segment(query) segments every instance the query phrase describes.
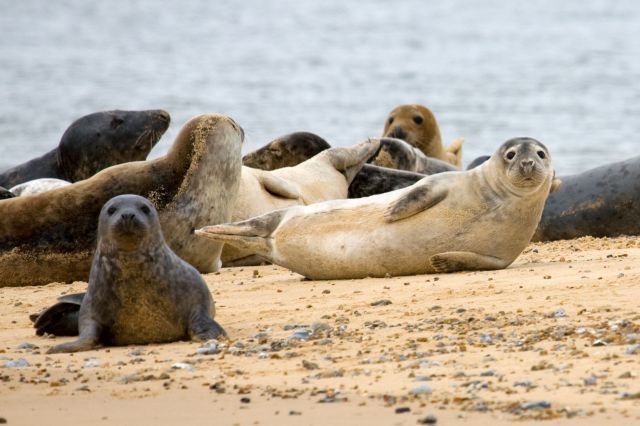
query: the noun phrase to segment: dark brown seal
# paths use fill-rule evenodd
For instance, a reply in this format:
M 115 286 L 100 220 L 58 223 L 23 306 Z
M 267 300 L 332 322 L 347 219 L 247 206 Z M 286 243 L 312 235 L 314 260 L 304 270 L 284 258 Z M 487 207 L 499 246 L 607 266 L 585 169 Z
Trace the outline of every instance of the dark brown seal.
M 47 353 L 76 352 L 94 349 L 103 345 L 121 345 L 163 343 L 189 339 L 206 340 L 225 335 L 223 328 L 213 319 L 215 311 L 212 297 L 204 281 L 197 270 L 181 259 L 168 246 L 164 240 L 157 211 L 147 199 L 134 195 L 121 195 L 109 200 L 102 209 L 99 217 L 97 249 L 93 259 L 87 292 L 81 303 L 78 319 L 79 338 L 74 341 L 58 345 L 50 349 Z
M 135 194 L 149 198 L 159 211 L 160 221 L 167 243 L 182 258 L 202 272 L 215 271 L 220 264 L 221 244 L 207 245 L 193 235 L 193 229 L 212 223 L 223 223 L 229 220 L 238 190 L 241 166 L 240 153 L 244 131 L 231 119 L 223 115 L 209 114 L 193 118 L 184 125 L 167 155 L 153 160 L 123 164 L 111 167 L 86 180 L 44 193 L 0 201 L 0 286 L 38 285 L 56 281 L 88 280 L 92 256 L 96 246 L 96 225 L 101 206 L 116 195 Z
M 429 175 L 449 171 L 454 171 L 458 170 L 455 166 L 445 161 L 426 156 L 422 151 L 402 140 L 388 137 L 380 138 L 380 148 L 369 162 L 375 165 L 390 168 Z
M 244 166 L 265 170 L 273 170 L 286 167 L 292 167 L 305 161 L 325 150 L 331 147 L 324 139 L 319 136 L 309 132 L 296 132 L 278 138 L 257 150 L 244 156 L 242 160 Z
M 169 126 L 170 117 L 167 112 L 160 110 L 136 111 L 124 111 L 116 110 L 95 113 L 82 117 L 72 123 L 63 134 L 58 147 L 39 157 L 0 173 L 0 185 L 9 188 L 28 181 L 41 178 L 55 178 L 74 182 L 89 178 L 101 170 L 114 165 L 127 162 L 144 160 Z

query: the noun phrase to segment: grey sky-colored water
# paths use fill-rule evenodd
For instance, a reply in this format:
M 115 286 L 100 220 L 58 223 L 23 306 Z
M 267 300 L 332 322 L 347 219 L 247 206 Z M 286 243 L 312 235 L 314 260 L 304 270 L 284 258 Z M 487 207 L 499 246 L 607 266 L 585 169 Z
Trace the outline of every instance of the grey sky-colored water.
M 53 149 L 70 122 L 83 115 L 105 109 L 165 109 L 172 114 L 172 126 L 150 156 L 165 154 L 180 126 L 190 117 L 205 112 L 223 112 L 242 124 L 248 136 L 243 152 L 248 152 L 285 133 L 301 130 L 317 133 L 334 145 L 348 145 L 381 133 L 386 114 L 398 104 L 420 102 L 436 112 L 445 141 L 465 136 L 464 162 L 495 150 L 502 141 L 514 136 L 533 136 L 549 146 L 559 174 L 570 173 L 640 154 L 640 2 L 633 0 L 425 1 L 242 1 L 70 1 L 2 0 L 0 51 L 0 170 Z

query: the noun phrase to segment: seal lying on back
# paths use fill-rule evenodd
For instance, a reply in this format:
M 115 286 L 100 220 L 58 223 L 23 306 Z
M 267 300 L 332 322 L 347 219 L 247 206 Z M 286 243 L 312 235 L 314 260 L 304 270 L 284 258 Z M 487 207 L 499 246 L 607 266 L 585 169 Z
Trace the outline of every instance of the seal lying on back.
M 614 237 L 622 235 L 640 235 L 640 156 L 625 161 L 608 164 L 574 175 L 562 177 L 563 184 L 560 190 L 550 195 L 546 203 L 539 226 L 533 238 L 534 241 L 547 241 L 578 238 L 583 236 L 604 237 Z
M 117 110 L 90 114 L 73 122 L 64 133 L 57 147 L 44 155 L 0 173 L 0 185 L 9 188 L 28 181 L 41 178 L 55 178 L 74 182 L 85 179 L 110 166 L 127 162 L 144 160 L 169 126 L 170 117 L 167 112 L 160 110 L 136 111 L 121 111 Z
M 99 216 L 97 249 L 93 259 L 87 292 L 81 303 L 78 316 L 79 338 L 75 341 L 55 346 L 47 353 L 76 352 L 94 349 L 102 345 L 121 345 L 163 343 L 189 339 L 206 340 L 216 338 L 225 334 L 223 328 L 213 320 L 215 311 L 212 296 L 198 271 L 178 257 L 165 243 L 156 209 L 147 199 L 135 195 L 120 195 L 105 203 Z
M 11 188 L 10 191 L 17 196 L 22 196 L 33 195 L 63 187 L 72 184 L 69 182 L 64 180 L 52 178 L 41 178 L 22 183 Z
M 382 136 L 401 139 L 421 150 L 426 156 L 439 159 L 450 163 L 460 169 L 462 160 L 462 146 L 464 142 L 463 138 L 456 139 L 445 149 L 442 144 L 439 127 L 434 115 L 427 107 L 418 104 L 400 105 L 390 112 L 386 120 Z
M 207 224 L 229 222 L 240 179 L 241 160 L 240 151 L 244 133 L 232 119 L 221 115 L 209 114 L 193 118 L 184 125 L 176 137 L 174 144 L 165 156 L 149 161 L 132 162 L 111 167 L 88 179 L 54 190 L 26 197 L 18 197 L 0 201 L 0 286 L 37 285 L 57 281 L 88 280 L 92 256 L 96 246 L 96 225 L 101 206 L 116 195 L 135 194 L 149 198 L 158 210 L 162 228 L 168 244 L 178 255 L 202 272 L 213 272 L 219 267 L 222 244 L 213 244 L 193 235 L 193 230 Z
M 349 148 L 333 148 L 326 150 L 294 167 L 286 167 L 271 171 L 267 171 L 243 167 L 240 186 L 232 217 L 235 222 L 260 215 L 275 210 L 295 205 L 306 205 L 333 199 L 343 199 L 347 197 L 349 185 L 364 163 L 378 149 L 379 139 L 371 139 Z M 260 264 L 264 259 L 255 257 L 252 253 L 229 246 L 225 246 L 222 255 L 223 266 L 244 266 Z
M 418 149 L 399 139 L 389 138 L 385 137 L 380 139 L 380 148 L 370 162 L 375 165 L 389 168 L 402 170 L 429 175 L 450 171 L 454 171 L 458 169 L 450 163 L 434 158 L 427 157 L 423 152 Z
M 545 201 L 554 183 L 554 173 L 546 147 L 535 139 L 517 138 L 505 142 L 487 163 L 472 171 L 450 172 L 430 176 L 407 188 L 367 198 L 331 201 L 307 206 L 298 206 L 273 212 L 246 221 L 207 227 L 196 231 L 197 235 L 248 249 L 272 262 L 312 279 L 339 279 L 449 272 L 465 270 L 487 270 L 504 268 L 513 262 L 529 242 L 538 224 Z
M 285 167 L 292 167 L 313 157 L 320 152 L 330 148 L 330 145 L 321 137 L 309 132 L 296 132 L 278 138 L 259 149 L 244 156 L 242 160 L 244 165 L 252 168 L 266 170 L 273 170 Z

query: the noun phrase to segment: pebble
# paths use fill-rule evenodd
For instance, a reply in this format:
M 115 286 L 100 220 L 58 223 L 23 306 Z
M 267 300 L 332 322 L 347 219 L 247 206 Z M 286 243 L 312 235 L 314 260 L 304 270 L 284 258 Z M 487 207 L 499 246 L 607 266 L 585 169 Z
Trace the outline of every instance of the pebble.
M 181 369 L 189 371 L 193 371 L 194 370 L 194 366 L 188 363 L 180 362 L 176 363 L 175 363 L 170 367 L 173 369 Z
M 495 376 L 496 374 L 496 370 L 494 369 L 490 369 L 481 373 L 480 376 L 486 377 Z
M 485 343 L 491 343 L 492 341 L 492 337 L 489 335 L 485 334 L 481 334 L 479 337 L 480 342 Z
M 552 316 L 555 318 L 562 318 L 567 317 L 567 313 L 566 313 L 565 309 L 561 308 L 554 311 L 553 310 Z
M 415 381 L 429 381 L 431 379 L 430 376 L 426 375 L 416 375 L 415 377 Z
M 305 325 L 293 324 L 287 324 L 283 326 L 283 330 L 286 331 L 307 327 Z
M 100 366 L 100 365 L 99 361 L 95 360 L 88 360 L 90 361 L 86 361 L 83 365 L 83 368 L 96 368 Z
M 590 377 L 583 379 L 584 385 L 587 386 L 595 386 L 597 383 L 598 378 L 594 375 L 591 375 Z
M 437 417 L 433 415 L 427 415 L 426 417 L 419 419 L 418 419 L 417 423 L 420 424 L 430 424 L 430 425 L 438 423 L 437 422 Z
M 251 402 L 251 399 L 248 397 L 243 397 L 240 399 L 241 403 L 247 404 Z
M 532 387 L 532 382 L 529 380 L 523 380 L 521 381 L 515 382 L 513 386 L 516 387 L 523 387 L 528 388 Z
M 387 299 L 383 299 L 381 300 L 375 301 L 370 304 L 372 306 L 386 306 L 391 304 L 393 303 L 389 300 Z
M 311 362 L 306 360 L 302 360 L 302 366 L 306 369 L 308 370 L 312 370 L 319 369 L 319 365 L 316 363 Z
M 261 359 L 267 359 L 268 357 L 268 353 L 266 352 L 261 352 L 258 354 L 258 358 Z
M 640 353 L 640 344 L 636 344 L 626 348 L 625 353 L 629 355 L 633 355 L 638 354 Z
M 329 332 L 333 331 L 333 327 L 330 325 L 326 323 L 319 322 L 317 323 L 312 324 L 311 329 L 313 334 L 315 334 L 321 332 Z
M 145 352 L 144 348 L 140 347 L 136 347 L 127 354 L 128 356 L 132 357 L 136 357 L 141 356 L 145 354 Z
M 545 400 L 542 400 L 538 401 L 532 401 L 520 404 L 520 408 L 523 410 L 532 410 L 547 409 L 551 407 L 551 403 L 549 401 Z
M 408 413 L 411 411 L 410 407 L 402 406 L 404 407 L 398 407 L 395 409 L 395 413 L 397 414 Z
M 293 410 L 289 411 L 289 413 L 290 416 L 297 415 L 302 415 L 302 412 L 297 411 Z
M 31 365 L 30 364 L 27 360 L 23 358 L 19 358 L 19 359 L 12 361 L 8 361 L 4 363 L 4 367 L 9 368 L 21 368 L 28 367 Z
M 207 341 L 204 345 L 197 349 L 196 348 L 196 352 L 197 354 L 206 355 L 213 355 L 219 353 L 221 348 L 220 347 L 219 342 L 216 340 L 209 340 L 211 341 Z
M 38 348 L 39 347 L 34 344 L 26 342 L 23 342 L 17 346 L 17 349 L 25 350 L 29 350 L 38 349 Z
M 592 344 L 592 346 L 597 347 L 606 346 L 608 345 L 607 342 L 601 339 L 596 339 Z
M 410 395 L 427 395 L 432 393 L 432 388 L 428 385 L 424 384 L 426 385 L 422 385 L 412 388 L 409 392 Z
M 7 424 L 7 422 L 6 418 L 2 417 L 0 417 L 0 424 Z
M 298 330 L 297 328 L 289 339 L 290 340 L 294 340 L 305 341 L 309 339 L 311 335 L 311 333 L 309 329 L 303 328 L 299 328 Z

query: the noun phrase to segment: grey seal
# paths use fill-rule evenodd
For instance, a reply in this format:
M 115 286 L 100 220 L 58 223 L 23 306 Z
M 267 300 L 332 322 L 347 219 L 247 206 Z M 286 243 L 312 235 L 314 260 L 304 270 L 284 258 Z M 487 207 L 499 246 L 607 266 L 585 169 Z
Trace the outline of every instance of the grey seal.
M 97 249 L 93 259 L 87 292 L 81 303 L 78 315 L 79 339 L 52 347 L 47 353 L 77 352 L 94 349 L 103 345 L 120 345 L 163 343 L 189 339 L 206 340 L 225 335 L 225 331 L 214 319 L 215 312 L 213 299 L 204 281 L 196 269 L 178 257 L 168 246 L 164 240 L 157 211 L 147 199 L 136 195 L 123 195 L 112 198 L 104 205 L 99 216 Z
M 308 206 L 297 206 L 273 212 L 241 222 L 206 227 L 195 232 L 200 236 L 250 250 L 270 261 L 312 279 L 341 279 L 452 272 L 464 270 L 488 270 L 505 268 L 515 260 L 529 242 L 539 222 L 548 194 L 557 184 L 547 148 L 537 140 L 529 138 L 515 138 L 504 143 L 486 163 L 470 171 L 447 172 L 427 177 L 407 188 L 365 198 L 329 201 Z
M 130 111 L 113 110 L 89 114 L 74 121 L 65 131 L 57 147 L 41 156 L 0 173 L 0 185 L 9 188 L 28 181 L 41 178 L 55 178 L 73 182 L 85 179 L 110 166 L 127 162 L 144 160 L 170 124 L 170 115 L 164 110 Z
M 330 148 L 329 143 L 318 135 L 308 132 L 295 132 L 280 137 L 272 141 L 259 149 L 244 156 L 242 160 L 244 166 L 268 171 L 286 167 L 293 167 L 313 157 L 323 151 Z

